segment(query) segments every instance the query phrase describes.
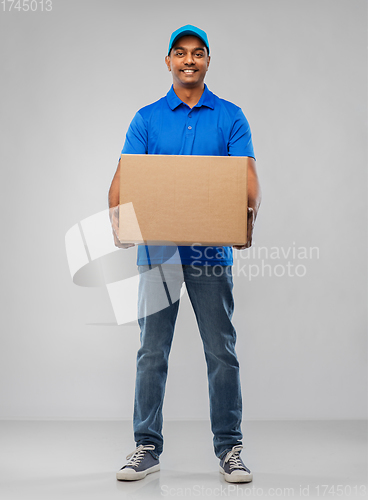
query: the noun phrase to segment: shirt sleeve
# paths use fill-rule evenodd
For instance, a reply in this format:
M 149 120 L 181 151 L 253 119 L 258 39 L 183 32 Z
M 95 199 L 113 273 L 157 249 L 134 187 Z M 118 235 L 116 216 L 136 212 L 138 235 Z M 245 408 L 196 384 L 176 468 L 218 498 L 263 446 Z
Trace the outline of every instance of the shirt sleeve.
M 121 154 L 146 154 L 148 149 L 148 140 L 147 127 L 145 122 L 142 116 L 139 111 L 135 115 L 128 129 L 125 141 Z
M 228 154 L 232 156 L 247 156 L 255 158 L 251 132 L 249 124 L 242 110 L 239 109 L 234 118 L 234 122 L 232 128 L 228 145 Z

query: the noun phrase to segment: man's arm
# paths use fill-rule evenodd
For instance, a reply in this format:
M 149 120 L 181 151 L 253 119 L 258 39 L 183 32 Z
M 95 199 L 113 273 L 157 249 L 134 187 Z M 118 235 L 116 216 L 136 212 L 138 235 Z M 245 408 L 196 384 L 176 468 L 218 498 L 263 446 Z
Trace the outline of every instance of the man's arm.
M 123 248 L 128 248 L 135 245 L 133 244 L 124 244 L 120 242 L 117 236 L 119 228 L 119 204 L 120 182 L 120 164 L 121 160 L 119 160 L 118 166 L 112 181 L 108 194 L 109 212 L 111 222 L 113 231 L 114 242 L 116 247 Z
M 261 200 L 261 193 L 256 168 L 256 162 L 254 158 L 254 152 L 250 127 L 248 122 L 240 107 L 235 116 L 228 147 L 228 154 L 234 156 L 243 156 L 247 158 L 248 170 L 247 168 L 248 178 L 248 203 L 247 226 L 247 241 L 244 246 L 237 245 L 232 246 L 239 250 L 251 247 L 252 241 L 252 236 L 254 224 L 256 219 Z
M 254 213 L 254 221 L 255 221 L 261 201 L 261 191 L 257 173 L 256 168 L 256 162 L 254 158 L 248 157 L 248 207 L 252 208 Z
M 120 159 L 119 162 L 109 190 L 108 196 L 108 200 L 109 206 L 110 209 L 119 205 L 119 200 L 120 178 Z
M 122 153 L 125 154 L 146 154 L 147 152 L 148 135 L 146 123 L 139 110 L 135 115 L 128 129 Z M 135 245 L 133 244 L 123 244 L 118 240 L 119 212 L 118 206 L 120 201 L 119 197 L 120 189 L 120 166 L 121 160 L 120 158 L 117 169 L 111 184 L 108 197 L 109 202 L 110 218 L 112 225 L 115 245 L 121 248 L 127 248 Z
M 235 245 L 232 247 L 239 250 L 251 247 L 252 241 L 252 236 L 255 222 L 261 201 L 261 191 L 257 173 L 256 168 L 256 161 L 252 157 L 247 157 L 248 169 L 247 171 L 248 175 L 248 205 L 247 236 L 247 244 L 243 246 Z

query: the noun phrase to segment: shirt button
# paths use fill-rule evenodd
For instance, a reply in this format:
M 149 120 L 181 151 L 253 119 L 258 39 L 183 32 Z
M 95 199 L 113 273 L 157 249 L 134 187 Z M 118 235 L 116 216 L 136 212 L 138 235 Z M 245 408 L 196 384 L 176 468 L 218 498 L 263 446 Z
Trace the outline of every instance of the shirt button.
M 188 129 L 191 130 L 193 128 L 190 126 L 188 126 Z
M 191 118 L 192 116 L 193 115 L 189 114 L 188 117 Z

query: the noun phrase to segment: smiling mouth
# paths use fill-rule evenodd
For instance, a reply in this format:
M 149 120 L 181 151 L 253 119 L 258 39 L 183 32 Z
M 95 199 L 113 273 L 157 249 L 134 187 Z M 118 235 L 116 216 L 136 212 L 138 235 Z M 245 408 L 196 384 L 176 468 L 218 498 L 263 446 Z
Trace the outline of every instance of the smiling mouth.
M 186 74 L 192 74 L 197 71 L 199 70 L 191 69 L 186 69 L 182 70 L 179 70 L 185 73 Z

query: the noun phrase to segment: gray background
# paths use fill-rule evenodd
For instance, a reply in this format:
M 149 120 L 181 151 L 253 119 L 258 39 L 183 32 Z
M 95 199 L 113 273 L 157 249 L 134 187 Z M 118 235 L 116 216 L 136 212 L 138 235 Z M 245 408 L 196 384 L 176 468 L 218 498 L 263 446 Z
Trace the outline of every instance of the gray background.
M 256 228 L 255 247 L 319 247 L 319 258 L 290 261 L 307 266 L 305 277 L 259 277 L 251 279 L 235 273 L 235 325 L 237 329 L 245 419 L 364 419 L 367 415 L 366 274 L 367 239 L 366 200 L 366 2 L 359 0 L 272 0 L 156 2 L 54 0 L 52 12 L 0 12 L 2 228 L 2 317 L 0 363 L 0 418 L 130 419 L 132 415 L 136 352 L 139 342 L 138 325 L 113 326 L 114 315 L 105 289 L 76 287 L 70 277 L 64 246 L 65 233 L 77 222 L 106 208 L 108 191 L 124 141 L 126 130 L 136 110 L 166 94 L 172 81 L 163 61 L 171 32 L 186 23 L 197 24 L 208 33 L 212 58 L 206 82 L 214 93 L 241 106 L 251 125 L 263 197 Z M 182 298 L 171 356 L 164 411 L 165 419 L 209 418 L 205 359 L 193 312 L 187 294 Z M 235 262 L 250 263 L 238 252 Z M 289 258 L 275 262 L 284 266 Z

